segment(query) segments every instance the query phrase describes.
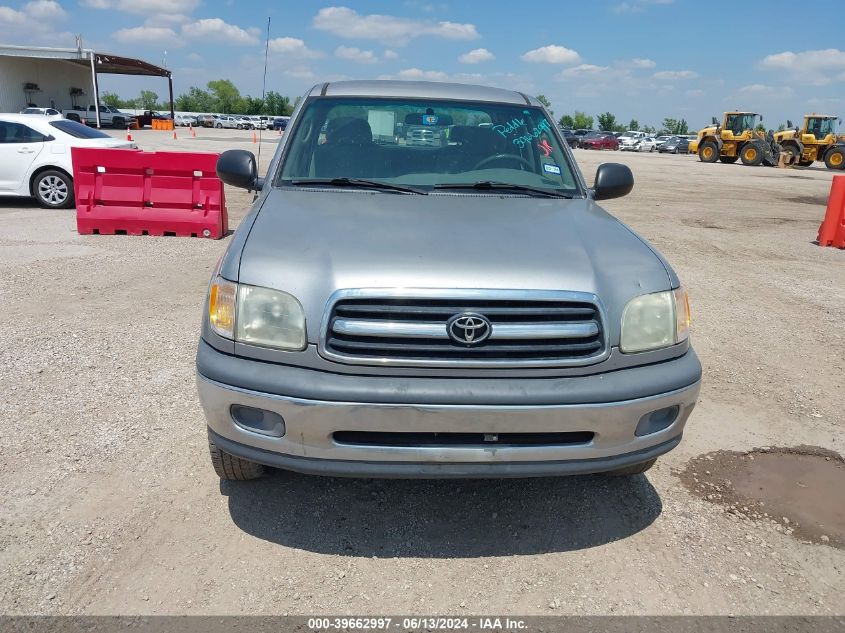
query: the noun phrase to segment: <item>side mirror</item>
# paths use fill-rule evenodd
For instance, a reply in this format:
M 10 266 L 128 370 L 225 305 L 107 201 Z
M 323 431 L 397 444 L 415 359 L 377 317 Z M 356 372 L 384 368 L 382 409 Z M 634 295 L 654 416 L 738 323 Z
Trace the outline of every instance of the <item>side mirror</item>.
M 793 124 L 791 120 L 787 119 L 786 126 L 786 128 L 792 128 L 793 126 Z
M 716 117 L 712 117 L 711 119 L 712 125 L 718 125 L 718 121 Z
M 760 122 L 763 122 L 764 118 L 763 120 L 763 115 L 760 115 Z
M 216 170 L 218 178 L 225 183 L 232 186 L 249 190 L 260 189 L 259 181 L 256 162 L 255 155 L 248 151 L 235 149 L 223 152 L 217 162 Z
M 634 177 L 629 167 L 625 165 L 616 163 L 606 163 L 599 165 L 596 173 L 594 189 L 594 200 L 601 200 L 612 199 L 627 195 L 633 189 L 634 183 Z

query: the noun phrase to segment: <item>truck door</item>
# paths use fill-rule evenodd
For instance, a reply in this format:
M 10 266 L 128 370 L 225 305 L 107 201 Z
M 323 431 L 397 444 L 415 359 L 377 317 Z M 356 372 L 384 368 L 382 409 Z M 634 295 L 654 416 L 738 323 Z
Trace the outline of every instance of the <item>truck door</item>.
M 25 187 L 30 168 L 43 147 L 45 136 L 23 124 L 11 122 L 0 121 L 0 191 L 7 192 L 13 192 Z

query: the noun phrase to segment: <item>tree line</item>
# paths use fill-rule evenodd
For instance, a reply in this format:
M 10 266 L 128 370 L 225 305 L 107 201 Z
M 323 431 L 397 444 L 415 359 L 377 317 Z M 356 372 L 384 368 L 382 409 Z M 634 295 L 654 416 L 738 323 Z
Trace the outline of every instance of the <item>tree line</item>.
M 193 86 L 186 92 L 177 96 L 174 101 L 174 106 L 177 111 L 205 113 L 237 114 L 279 116 L 290 116 L 301 97 L 291 102 L 290 98 L 275 91 L 268 91 L 264 98 L 242 95 L 233 82 L 227 79 L 208 81 L 205 88 Z M 159 101 L 159 95 L 152 90 L 142 90 L 137 98 L 124 99 L 115 93 L 107 92 L 101 93 L 101 101 L 105 104 L 116 108 L 170 111 L 169 103 Z
M 686 135 L 690 133 L 689 125 L 685 119 L 665 118 L 660 128 L 649 125 L 642 125 L 635 119 L 630 120 L 627 126 L 618 120 L 614 114 L 606 112 L 593 116 L 581 111 L 576 110 L 573 114 L 565 114 L 559 120 L 560 127 L 567 129 L 593 129 L 597 126 L 597 131 L 618 132 L 623 132 L 628 130 L 644 132 L 648 134 L 659 134 Z M 537 98 L 549 111 L 553 115 L 549 99 L 543 95 L 538 95 Z

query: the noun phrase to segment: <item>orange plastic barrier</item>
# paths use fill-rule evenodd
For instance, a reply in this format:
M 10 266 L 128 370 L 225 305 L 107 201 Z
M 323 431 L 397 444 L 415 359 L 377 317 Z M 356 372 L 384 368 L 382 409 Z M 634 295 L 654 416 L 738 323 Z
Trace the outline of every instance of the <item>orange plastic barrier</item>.
M 174 128 L 174 123 L 172 120 L 152 119 L 151 124 L 151 128 L 154 130 L 159 130 L 172 131 Z
M 833 246 L 839 248 L 845 248 L 845 176 L 839 175 L 833 177 L 831 189 L 825 218 L 819 228 L 818 240 L 819 246 Z
M 217 153 L 145 152 L 135 150 L 79 148 L 73 147 L 72 152 L 74 187 L 77 211 L 77 229 L 80 234 L 118 234 L 220 238 L 229 231 L 223 185 L 216 175 Z

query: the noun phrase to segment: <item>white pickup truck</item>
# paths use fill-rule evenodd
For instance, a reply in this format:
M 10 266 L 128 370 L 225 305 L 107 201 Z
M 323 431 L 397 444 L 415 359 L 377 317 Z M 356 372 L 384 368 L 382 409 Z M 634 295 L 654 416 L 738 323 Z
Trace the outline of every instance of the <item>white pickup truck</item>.
M 111 106 L 103 105 L 99 105 L 100 122 L 101 126 L 110 126 L 116 128 L 122 128 L 133 125 L 137 121 L 134 115 L 124 113 Z M 97 125 L 97 119 L 95 105 L 88 105 L 87 109 L 77 108 L 67 109 L 62 111 L 65 118 L 90 125 Z

